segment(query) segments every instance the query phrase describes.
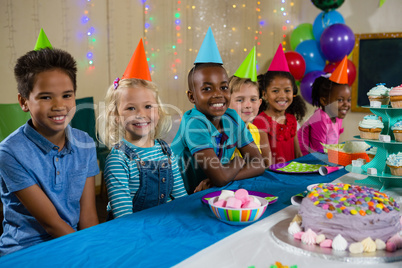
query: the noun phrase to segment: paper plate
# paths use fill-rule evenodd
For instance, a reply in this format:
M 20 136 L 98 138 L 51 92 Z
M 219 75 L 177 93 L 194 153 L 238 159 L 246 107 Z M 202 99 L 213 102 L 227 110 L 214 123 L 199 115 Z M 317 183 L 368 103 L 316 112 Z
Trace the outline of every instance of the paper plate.
M 270 194 L 260 192 L 252 191 L 248 191 L 249 195 L 252 195 L 263 198 L 267 200 L 269 205 L 274 203 L 277 201 L 278 197 Z M 204 204 L 208 204 L 208 201 L 209 199 L 220 195 L 221 191 L 215 191 L 217 192 L 212 192 L 203 196 L 201 200 Z M 230 191 L 234 191 L 236 190 L 232 190 Z
M 286 167 L 293 162 L 289 162 L 291 163 L 282 163 L 274 164 L 270 166 L 269 165 L 269 169 L 275 172 L 289 174 L 307 174 L 318 173 L 319 171 L 317 167 L 317 170 L 311 171 L 289 171 L 279 170 Z M 300 163 L 298 164 L 302 164 L 304 163 Z M 311 164 L 307 164 L 305 165 L 309 165 Z M 320 166 L 322 166 L 321 164 Z

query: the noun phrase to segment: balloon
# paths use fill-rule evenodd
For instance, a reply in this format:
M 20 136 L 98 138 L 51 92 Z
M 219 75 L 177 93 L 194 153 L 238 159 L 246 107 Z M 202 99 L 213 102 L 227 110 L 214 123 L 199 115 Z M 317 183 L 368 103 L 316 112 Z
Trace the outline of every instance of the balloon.
M 292 51 L 284 52 L 286 59 L 290 72 L 296 80 L 300 80 L 304 75 L 306 68 L 306 66 L 304 58 L 297 52 Z
M 336 9 L 342 5 L 344 1 L 345 0 L 311 0 L 314 5 L 318 8 L 324 11 L 327 11 L 331 9 Z
M 305 40 L 309 40 L 314 39 L 314 36 L 312 30 L 312 24 L 308 23 L 302 23 L 294 29 L 292 33 L 291 32 L 290 41 L 291 49 L 294 50 L 297 46 L 297 45 Z
M 338 12 L 334 10 L 332 11 L 326 12 L 322 12 L 318 14 L 314 21 L 312 31 L 313 29 L 313 34 L 316 40 L 320 40 L 321 35 L 324 30 L 328 27 L 334 24 L 341 23 L 339 24 L 344 24 L 345 22 L 343 16 Z
M 356 70 L 355 66 L 353 62 L 349 60 L 347 60 L 347 65 L 348 81 L 348 85 L 351 86 L 355 80 L 356 76 Z M 335 69 L 340 63 L 342 61 L 334 63 L 329 63 L 325 66 L 324 71 L 326 73 L 332 73 Z
M 325 60 L 321 52 L 320 53 L 319 43 L 315 40 L 307 40 L 302 42 L 297 46 L 295 51 L 302 55 L 305 61 L 306 67 L 305 73 L 312 72 L 310 71 L 322 70 L 325 66 Z
M 333 24 L 324 30 L 321 36 L 320 41 L 320 47 L 323 54 L 330 62 L 336 62 L 342 60 L 344 56 L 349 54 L 353 49 L 355 41 L 355 37 L 351 29 L 347 25 L 343 24 Z
M 324 74 L 326 73 L 322 71 L 314 71 L 306 74 L 303 78 L 300 85 L 300 89 L 302 97 L 309 103 L 312 104 L 312 86 L 315 80 L 315 79 Z

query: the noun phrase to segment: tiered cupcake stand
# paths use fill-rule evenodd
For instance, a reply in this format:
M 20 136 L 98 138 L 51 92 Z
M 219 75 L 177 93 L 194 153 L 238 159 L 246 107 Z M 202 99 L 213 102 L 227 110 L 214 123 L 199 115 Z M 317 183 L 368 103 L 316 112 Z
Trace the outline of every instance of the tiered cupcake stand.
M 362 180 L 356 180 L 355 183 L 358 184 L 369 185 L 378 188 L 382 191 L 388 188 L 395 187 L 402 187 L 402 176 L 397 176 L 391 175 L 389 167 L 386 164 L 386 160 L 389 155 L 395 153 L 402 152 L 402 142 L 395 141 L 394 134 L 390 127 L 400 119 L 402 119 L 402 108 L 394 108 L 384 105 L 380 108 L 375 108 L 367 106 L 363 106 L 366 108 L 370 108 L 371 112 L 382 118 L 384 127 L 381 133 L 383 135 L 391 135 L 391 142 L 384 142 L 377 140 L 370 140 L 364 139 L 365 142 L 371 146 L 377 147 L 377 152 L 374 158 L 369 162 L 361 167 L 354 167 L 351 165 L 346 166 L 347 171 L 361 174 L 369 176 Z M 368 175 L 366 170 L 369 168 L 377 168 L 377 175 Z M 353 136 L 357 139 L 361 139 L 360 136 Z

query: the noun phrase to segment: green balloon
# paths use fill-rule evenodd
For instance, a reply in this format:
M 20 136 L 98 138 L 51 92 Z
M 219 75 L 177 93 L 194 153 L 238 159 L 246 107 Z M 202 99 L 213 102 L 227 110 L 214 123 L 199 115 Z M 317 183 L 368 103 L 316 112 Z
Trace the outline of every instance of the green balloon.
M 318 8 L 324 11 L 325 12 L 336 9 L 339 7 L 343 4 L 344 0 L 311 0 L 312 3 Z
M 308 23 L 302 23 L 294 29 L 292 33 L 291 32 L 290 41 L 291 49 L 294 51 L 299 43 L 300 43 L 306 40 L 315 40 L 312 29 L 312 24 Z

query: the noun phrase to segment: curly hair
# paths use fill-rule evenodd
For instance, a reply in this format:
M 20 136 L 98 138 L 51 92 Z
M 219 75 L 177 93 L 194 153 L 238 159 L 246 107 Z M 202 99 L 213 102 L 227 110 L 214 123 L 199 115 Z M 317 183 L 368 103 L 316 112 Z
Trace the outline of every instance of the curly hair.
M 293 88 L 293 96 L 294 94 L 293 100 L 290 106 L 286 110 L 286 112 L 291 114 L 295 116 L 298 121 L 302 120 L 306 113 L 307 108 L 305 103 L 301 96 L 297 95 L 298 89 L 294 78 L 290 72 L 276 71 L 268 71 L 264 74 L 258 75 L 259 89 L 260 98 L 264 99 L 261 104 L 259 109 L 259 113 L 266 110 L 269 107 L 267 101 L 263 97 L 263 93 L 266 92 L 267 87 L 271 84 L 274 79 L 278 77 L 285 78 L 290 80 Z
M 321 76 L 317 78 L 316 78 L 312 86 L 312 105 L 316 107 L 320 108 L 325 111 L 325 105 L 322 104 L 320 100 L 323 98 L 327 100 L 329 100 L 330 96 L 333 92 L 337 86 L 341 86 L 343 84 L 339 84 L 330 80 L 327 77 Z
M 259 87 L 258 82 L 254 82 L 250 80 L 252 79 L 246 78 L 240 78 L 236 76 L 233 76 L 229 78 L 229 84 L 228 86 L 230 90 L 230 93 L 233 94 L 234 92 L 238 92 L 244 84 L 254 85 L 258 90 Z
M 155 83 L 140 79 L 124 79 L 120 80 L 118 88 L 116 90 L 113 84 L 108 88 L 105 99 L 105 106 L 98 117 L 97 128 L 100 139 L 99 141 L 105 144 L 109 148 L 113 147 L 117 143 L 125 136 L 125 127 L 115 119 L 119 116 L 118 109 L 121 92 L 128 88 L 138 88 L 142 87 L 150 90 L 154 93 L 158 106 L 159 120 L 154 132 L 152 134 L 152 139 L 156 139 L 164 137 L 169 131 L 172 125 L 171 118 L 164 108 L 159 96 L 159 91 Z
M 14 73 L 17 83 L 18 93 L 20 93 L 22 97 L 29 98 L 29 96 L 32 91 L 38 74 L 47 71 L 60 70 L 66 74 L 72 81 L 74 92 L 75 93 L 77 88 L 76 81 L 76 75 L 77 71 L 76 62 L 72 56 L 68 52 L 58 49 L 45 48 L 35 51 L 35 50 L 27 52 L 27 53 L 19 58 L 14 68 Z

